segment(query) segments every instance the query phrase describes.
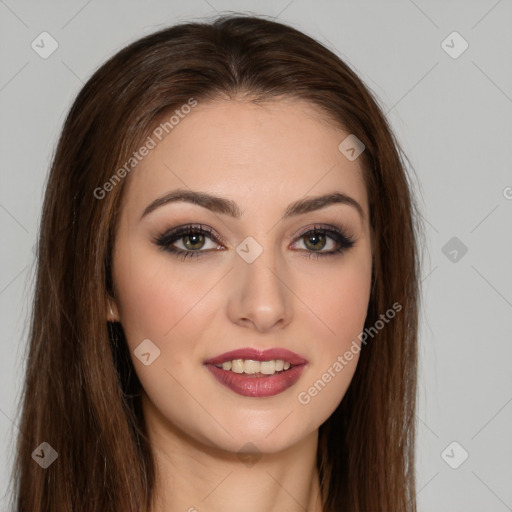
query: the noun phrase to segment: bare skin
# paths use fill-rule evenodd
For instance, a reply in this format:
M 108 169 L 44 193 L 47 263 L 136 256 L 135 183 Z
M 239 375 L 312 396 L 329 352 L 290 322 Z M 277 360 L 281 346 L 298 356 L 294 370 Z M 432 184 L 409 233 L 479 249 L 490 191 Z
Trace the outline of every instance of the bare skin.
M 143 411 L 158 471 L 153 512 L 184 511 L 321 512 L 316 457 L 319 426 L 335 411 L 351 382 L 358 360 L 358 353 L 337 373 L 331 370 L 339 355 L 347 351 L 364 327 L 370 293 L 372 253 L 367 193 L 358 159 L 350 162 L 337 147 L 350 134 L 328 123 L 311 104 L 295 100 L 282 100 L 256 105 L 246 100 L 220 100 L 197 105 L 144 159 L 128 177 L 114 249 L 113 265 L 115 300 L 111 301 L 112 317 L 122 322 L 137 373 L 143 387 Z M 243 347 L 288 349 L 308 360 L 298 381 L 283 392 L 267 397 L 244 397 L 217 381 L 204 363 L 206 359 Z M 142 215 L 149 203 L 179 188 L 224 197 L 237 204 L 241 214 L 239 219 L 184 201 L 165 203 Z M 208 226 L 219 239 L 181 237 L 171 244 L 176 248 L 199 256 L 178 257 L 154 242 L 172 228 L 190 224 Z M 283 212 L 292 202 L 335 192 L 343 193 L 354 201 L 333 203 L 313 211 L 283 218 Z M 250 236 L 263 250 L 250 264 L 235 249 Z M 147 366 L 133 352 L 147 338 L 161 353 Z M 338 241 L 320 230 L 336 228 L 352 239 L 353 245 L 331 255 L 318 256 L 339 247 Z M 325 384 L 317 393 L 307 391 L 321 378 Z M 321 237 L 304 236 L 314 228 Z M 330 379 L 322 377 L 331 368 Z

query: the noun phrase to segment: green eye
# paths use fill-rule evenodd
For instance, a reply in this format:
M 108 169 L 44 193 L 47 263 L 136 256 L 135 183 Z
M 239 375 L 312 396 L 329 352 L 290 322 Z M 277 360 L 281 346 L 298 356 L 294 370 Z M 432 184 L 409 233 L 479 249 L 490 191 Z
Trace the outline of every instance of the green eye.
M 204 254 L 213 250 L 219 250 L 222 246 L 218 238 L 209 227 L 201 225 L 185 225 L 171 230 L 157 237 L 155 241 L 156 245 L 182 259 L 204 256 Z M 305 248 L 300 250 L 309 253 L 308 257 L 326 257 L 341 253 L 353 246 L 355 242 L 351 237 L 346 235 L 340 230 L 334 227 L 329 227 L 316 226 L 301 234 L 297 240 L 304 240 Z M 323 250 L 329 242 L 334 247 L 327 251 Z M 209 240 L 212 244 L 212 247 L 204 249 L 205 245 Z M 184 248 L 175 247 L 176 242 L 180 242 Z

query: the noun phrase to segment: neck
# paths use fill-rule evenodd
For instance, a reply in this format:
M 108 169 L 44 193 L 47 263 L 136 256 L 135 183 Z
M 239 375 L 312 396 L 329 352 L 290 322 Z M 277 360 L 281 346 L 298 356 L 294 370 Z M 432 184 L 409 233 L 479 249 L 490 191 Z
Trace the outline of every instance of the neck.
M 318 441 L 318 429 L 296 444 L 276 453 L 234 453 L 200 443 L 169 423 L 156 424 L 150 423 L 147 427 L 155 464 L 156 479 L 151 512 L 237 512 L 242 509 L 246 512 L 322 512 L 318 471 L 316 467 L 316 457 Z

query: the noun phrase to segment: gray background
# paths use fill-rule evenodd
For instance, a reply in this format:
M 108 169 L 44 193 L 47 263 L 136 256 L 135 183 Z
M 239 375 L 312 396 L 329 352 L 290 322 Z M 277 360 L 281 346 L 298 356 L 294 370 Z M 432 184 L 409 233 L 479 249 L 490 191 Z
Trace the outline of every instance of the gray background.
M 321 40 L 348 62 L 377 96 L 417 176 L 416 190 L 425 221 L 426 239 L 422 277 L 424 287 L 420 337 L 420 369 L 417 456 L 417 482 L 419 511 L 512 511 L 512 313 L 511 231 L 512 205 L 512 1 L 506 0 L 431 2 L 424 0 L 345 2 L 292 0 L 239 2 L 218 0 L 165 1 L 37 1 L 0 0 L 0 155 L 0 227 L 1 231 L 0 284 L 1 345 L 0 370 L 0 497 L 5 495 L 12 462 L 16 412 L 22 383 L 27 322 L 32 291 L 33 253 L 48 166 L 66 113 L 82 85 L 102 62 L 130 41 L 170 24 L 233 10 L 274 16 Z M 30 46 L 43 30 L 49 32 L 60 46 L 51 56 L 44 60 Z M 455 30 L 470 46 L 456 59 L 447 54 L 462 50 L 462 41 L 452 37 L 442 43 Z M 451 468 L 463 461 L 464 449 L 470 456 L 456 469 Z M 1 511 L 7 507 L 5 496 L 0 502 Z

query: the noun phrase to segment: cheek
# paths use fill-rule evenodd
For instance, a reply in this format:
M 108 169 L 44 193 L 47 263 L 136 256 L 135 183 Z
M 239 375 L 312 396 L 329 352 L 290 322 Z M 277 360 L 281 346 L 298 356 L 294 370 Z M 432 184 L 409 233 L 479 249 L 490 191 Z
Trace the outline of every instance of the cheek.
M 121 256 L 116 259 L 114 277 L 121 321 L 135 370 L 146 394 L 163 416 L 184 429 L 190 429 L 189 421 L 200 427 L 206 421 L 183 388 L 190 389 L 194 395 L 198 394 L 189 380 L 194 370 L 194 365 L 201 355 L 200 340 L 208 322 L 201 299 L 212 285 L 202 272 L 178 271 L 179 267 L 173 260 L 174 256 L 146 250 L 137 250 L 133 245 L 128 257 Z M 147 338 L 159 349 L 158 357 L 147 366 L 140 362 L 133 351 Z
M 189 312 L 193 309 L 194 317 L 197 321 L 197 310 L 201 311 L 201 306 L 198 302 L 207 289 L 204 276 L 188 271 L 178 271 L 179 267 L 172 260 L 174 256 L 154 252 L 154 250 L 138 250 L 134 248 L 129 257 L 120 256 L 116 260 L 114 277 L 120 310 L 121 322 L 132 351 L 143 339 L 150 338 L 163 352 L 170 339 L 180 338 L 179 333 L 187 326 L 187 343 L 175 343 L 171 352 L 165 355 L 178 365 L 181 346 L 189 352 L 194 348 L 189 341 L 196 338 L 194 328 L 199 334 L 200 328 L 196 321 L 191 325 Z
M 329 272 L 323 271 L 316 276 L 317 286 L 306 288 L 304 281 L 302 294 L 308 298 L 307 302 L 318 318 L 310 316 L 309 329 L 316 345 L 311 358 L 312 364 L 297 395 L 297 400 L 308 412 L 313 427 L 316 422 L 326 420 L 342 400 L 351 382 L 358 363 L 361 343 L 358 338 L 364 327 L 370 295 L 371 279 L 371 256 L 365 252 L 353 256 Z M 324 333 L 315 338 L 311 326 L 313 321 L 317 322 L 321 319 L 319 332 Z
M 370 296 L 371 278 L 371 258 L 365 250 L 351 255 L 344 261 L 334 264 L 328 269 L 324 267 L 314 276 L 310 275 L 308 280 L 301 280 L 301 295 L 321 322 L 324 342 L 323 348 L 332 353 L 332 350 L 341 350 L 359 334 L 363 328 Z

